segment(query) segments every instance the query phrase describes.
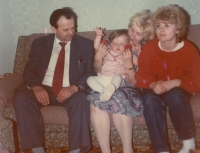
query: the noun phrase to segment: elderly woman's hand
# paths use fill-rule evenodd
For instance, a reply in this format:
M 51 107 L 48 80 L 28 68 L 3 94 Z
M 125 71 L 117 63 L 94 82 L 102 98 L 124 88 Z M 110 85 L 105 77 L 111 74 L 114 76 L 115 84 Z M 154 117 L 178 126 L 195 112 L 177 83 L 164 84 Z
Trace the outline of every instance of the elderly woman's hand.
M 141 51 L 141 45 L 138 43 L 134 43 L 130 45 L 132 46 L 132 51 L 136 52 L 136 53 L 138 57 Z
M 102 44 L 101 43 L 99 47 L 96 51 L 95 58 L 101 59 L 105 56 L 110 52 L 110 48 L 106 45 L 103 43 Z
M 122 59 L 124 63 L 125 67 L 129 69 L 129 68 L 133 68 L 133 58 L 132 51 L 130 49 L 127 49 L 122 53 L 121 57 L 122 55 Z
M 138 64 L 138 58 L 141 51 L 141 45 L 138 43 L 133 43 L 132 45 L 133 59 L 133 64 L 137 66 Z

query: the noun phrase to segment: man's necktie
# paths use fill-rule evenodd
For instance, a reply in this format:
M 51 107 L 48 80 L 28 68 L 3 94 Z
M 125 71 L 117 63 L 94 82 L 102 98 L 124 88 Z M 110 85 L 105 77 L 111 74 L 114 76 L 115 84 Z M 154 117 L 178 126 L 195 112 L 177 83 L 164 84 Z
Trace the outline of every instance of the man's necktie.
M 57 96 L 61 89 L 62 89 L 63 81 L 64 70 L 65 56 L 65 47 L 66 43 L 59 42 L 61 43 L 58 44 L 60 44 L 62 48 L 61 49 L 60 53 L 59 53 L 55 69 L 54 74 L 52 85 L 52 91 L 55 96 Z

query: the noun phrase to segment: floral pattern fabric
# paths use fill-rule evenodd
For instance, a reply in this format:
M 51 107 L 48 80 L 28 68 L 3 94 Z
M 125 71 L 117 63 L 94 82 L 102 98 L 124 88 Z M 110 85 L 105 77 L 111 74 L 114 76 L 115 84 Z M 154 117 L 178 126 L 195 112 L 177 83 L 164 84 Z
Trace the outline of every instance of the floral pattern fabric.
M 91 91 L 87 98 L 90 102 L 93 105 L 100 109 L 109 113 L 114 113 L 121 114 L 134 117 L 140 117 L 141 114 L 143 110 L 142 102 L 140 94 L 140 89 L 134 86 L 127 82 L 125 82 L 125 85 L 121 87 L 117 90 L 115 92 L 109 100 L 105 102 L 101 102 L 99 98 L 100 97 L 100 93 L 99 92 Z

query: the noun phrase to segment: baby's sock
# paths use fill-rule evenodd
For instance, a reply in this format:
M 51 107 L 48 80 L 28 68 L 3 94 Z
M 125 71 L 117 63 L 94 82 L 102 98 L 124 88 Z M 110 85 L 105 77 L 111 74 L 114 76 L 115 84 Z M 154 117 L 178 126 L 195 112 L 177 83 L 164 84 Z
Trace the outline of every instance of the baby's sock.
M 43 147 L 39 147 L 37 148 L 33 148 L 31 149 L 33 153 L 46 153 Z
M 195 143 L 194 138 L 190 138 L 192 139 L 184 140 L 183 141 L 183 148 L 177 153 L 189 153 L 190 151 L 194 151 L 195 149 Z
M 114 92 L 115 92 L 115 88 L 114 84 L 111 83 L 107 85 L 105 89 L 104 89 L 102 93 L 100 93 L 100 101 L 104 102 L 110 99 Z

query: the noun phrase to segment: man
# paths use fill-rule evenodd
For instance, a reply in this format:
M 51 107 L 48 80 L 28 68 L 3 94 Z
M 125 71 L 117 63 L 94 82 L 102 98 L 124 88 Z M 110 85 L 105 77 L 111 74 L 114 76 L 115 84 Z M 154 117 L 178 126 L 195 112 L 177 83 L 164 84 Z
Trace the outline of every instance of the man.
M 48 105 L 57 105 L 64 106 L 68 112 L 69 122 L 69 153 L 85 153 L 91 148 L 90 143 L 89 122 L 90 118 L 89 114 L 90 112 L 89 101 L 85 100 L 87 96 L 86 91 L 88 87 L 86 81 L 88 77 L 95 74 L 93 67 L 93 62 L 94 50 L 92 41 L 75 34 L 77 26 L 77 16 L 70 7 L 55 10 L 51 15 L 50 20 L 51 28 L 54 34 L 52 34 L 37 39 L 33 41 L 29 57 L 29 61 L 26 65 L 23 76 L 24 82 L 24 86 L 29 87 L 23 90 L 22 89 L 23 84 L 14 97 L 14 108 L 16 115 L 19 131 L 22 150 L 32 149 L 33 153 L 45 153 L 43 146 L 44 142 L 44 125 L 42 116 L 40 112 L 40 107 Z

